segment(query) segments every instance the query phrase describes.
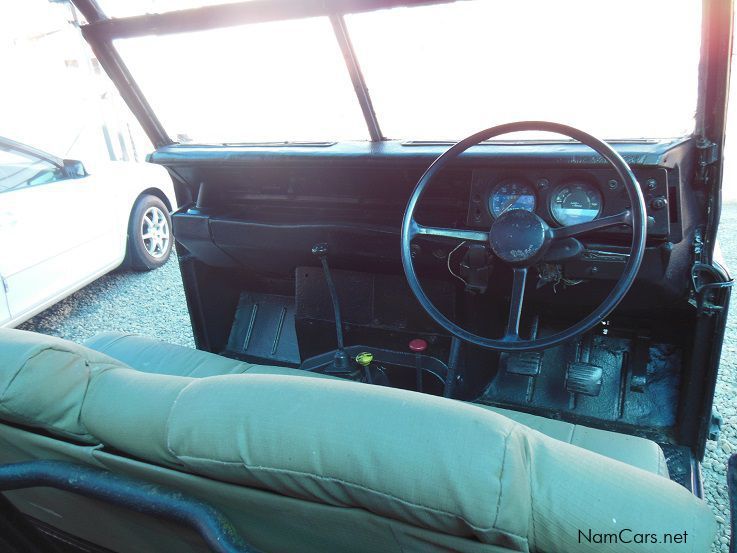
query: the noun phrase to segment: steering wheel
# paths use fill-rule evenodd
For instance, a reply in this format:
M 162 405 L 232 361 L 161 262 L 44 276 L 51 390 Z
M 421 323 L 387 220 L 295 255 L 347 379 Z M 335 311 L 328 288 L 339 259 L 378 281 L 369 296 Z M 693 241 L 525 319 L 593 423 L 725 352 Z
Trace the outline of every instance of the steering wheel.
M 489 349 L 501 351 L 534 351 L 558 345 L 592 329 L 614 310 L 633 284 L 642 261 L 646 242 L 647 220 L 644 199 L 639 185 L 631 169 L 621 156 L 606 143 L 576 128 L 556 123 L 540 121 L 523 121 L 496 126 L 477 133 L 458 142 L 437 158 L 424 173 L 415 187 L 406 207 L 401 230 L 401 252 L 403 268 L 411 290 L 425 311 L 444 329 L 461 340 Z M 520 209 L 508 210 L 495 219 L 488 231 L 429 227 L 418 224 L 413 216 L 423 193 L 440 170 L 469 148 L 484 141 L 504 134 L 521 131 L 546 131 L 568 136 L 591 148 L 605 159 L 614 169 L 625 187 L 631 207 L 620 213 L 569 226 L 552 228 L 536 213 Z M 579 253 L 583 246 L 573 237 L 592 231 L 622 224 L 630 226 L 632 231 L 631 249 L 622 273 L 609 295 L 588 316 L 564 330 L 555 334 L 535 339 L 524 339 L 518 335 L 528 272 L 531 267 L 552 257 L 556 262 L 566 257 L 565 251 Z M 513 276 L 511 298 L 505 334 L 501 338 L 495 339 L 479 336 L 464 329 L 447 318 L 430 300 L 422 288 L 414 268 L 411 253 L 411 242 L 419 236 L 436 236 L 488 245 L 497 259 L 513 267 Z

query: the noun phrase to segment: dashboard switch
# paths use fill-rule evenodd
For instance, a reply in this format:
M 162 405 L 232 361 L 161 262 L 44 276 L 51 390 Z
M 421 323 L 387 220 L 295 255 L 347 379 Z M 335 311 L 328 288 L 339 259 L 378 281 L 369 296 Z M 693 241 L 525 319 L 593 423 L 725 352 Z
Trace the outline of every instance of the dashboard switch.
M 419 338 L 415 338 L 409 342 L 409 348 L 412 352 L 419 353 L 423 352 L 427 349 L 428 345 L 427 341 L 423 339 Z
M 652 200 L 650 205 L 653 210 L 660 210 L 664 209 L 668 205 L 666 197 L 660 196 L 658 197 L 657 197 Z

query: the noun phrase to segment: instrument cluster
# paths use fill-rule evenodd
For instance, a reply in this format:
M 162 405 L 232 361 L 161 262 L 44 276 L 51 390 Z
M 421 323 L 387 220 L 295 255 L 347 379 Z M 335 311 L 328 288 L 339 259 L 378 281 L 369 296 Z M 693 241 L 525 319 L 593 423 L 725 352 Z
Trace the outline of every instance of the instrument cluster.
M 568 226 L 591 221 L 600 217 L 619 213 L 629 207 L 629 200 L 624 186 L 613 173 L 605 171 L 575 172 L 552 169 L 544 173 L 532 175 L 515 171 L 477 170 L 473 172 L 472 183 L 467 222 L 469 226 L 481 228 L 490 226 L 495 219 L 508 210 L 522 209 L 536 213 L 554 227 Z M 649 230 L 651 234 L 667 235 L 669 230 L 669 219 L 667 206 L 668 186 L 666 170 L 651 170 L 646 175 L 638 174 L 638 180 L 645 196 L 649 217 Z M 610 229 L 604 232 L 629 232 L 629 227 Z

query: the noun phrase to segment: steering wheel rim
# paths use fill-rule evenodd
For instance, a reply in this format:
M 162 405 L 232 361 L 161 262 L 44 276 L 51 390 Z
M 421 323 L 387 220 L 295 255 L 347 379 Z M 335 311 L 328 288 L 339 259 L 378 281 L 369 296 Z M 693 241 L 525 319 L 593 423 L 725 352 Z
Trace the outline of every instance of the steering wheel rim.
M 495 126 L 476 133 L 460 141 L 441 154 L 426 170 L 412 192 L 405 211 L 401 231 L 401 254 L 404 271 L 410 288 L 420 304 L 435 322 L 457 338 L 484 348 L 500 351 L 534 351 L 556 346 L 592 329 L 612 312 L 630 289 L 640 268 L 645 248 L 647 225 L 645 202 L 642 192 L 635 176 L 628 164 L 613 148 L 598 138 L 573 127 L 557 123 L 542 121 L 522 121 Z M 587 146 L 603 157 L 615 170 L 619 178 L 623 182 L 630 201 L 630 210 L 616 216 L 596 219 L 592 222 L 610 220 L 607 224 L 591 225 L 591 230 L 622 223 L 631 224 L 632 238 L 630 253 L 621 276 L 611 291 L 598 307 L 577 323 L 556 334 L 531 340 L 525 340 L 510 333 L 513 310 L 517 309 L 516 320 L 518 330 L 526 281 L 527 267 L 519 279 L 515 269 L 507 332 L 501 339 L 483 337 L 467 331 L 449 319 L 433 304 L 424 291 L 415 272 L 410 249 L 413 238 L 420 235 L 437 235 L 462 239 L 466 235 L 478 241 L 484 233 L 465 230 L 435 229 L 418 225 L 414 218 L 414 213 L 423 193 L 437 173 L 468 149 L 486 140 L 505 134 L 523 131 L 547 131 L 567 136 Z M 520 293 L 518 305 L 515 305 L 515 294 Z M 564 236 L 560 229 L 550 229 L 553 234 L 557 231 Z M 448 232 L 444 234 L 428 230 L 443 230 Z

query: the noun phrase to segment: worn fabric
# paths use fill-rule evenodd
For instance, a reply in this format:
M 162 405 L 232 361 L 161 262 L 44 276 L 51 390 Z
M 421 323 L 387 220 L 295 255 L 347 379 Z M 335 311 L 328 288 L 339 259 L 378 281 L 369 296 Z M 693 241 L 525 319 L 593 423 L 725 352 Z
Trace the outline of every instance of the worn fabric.
M 326 376 L 287 368 L 251 364 L 190 348 L 161 342 L 147 337 L 127 333 L 107 332 L 96 335 L 85 342 L 86 346 L 111 356 L 131 367 L 143 372 L 176 376 L 210 376 L 241 373 L 258 374 L 277 374 L 331 378 Z M 480 405 L 486 408 L 551 437 L 589 450 L 663 476 L 668 476 L 667 465 L 662 451 L 656 443 L 643 438 L 595 429 L 562 421 L 496 407 Z
M 103 450 L 100 446 L 81 446 L 0 424 L 0 464 L 42 458 L 84 463 L 148 482 L 166 486 L 209 503 L 224 513 L 246 540 L 263 553 L 506 553 L 509 549 L 482 543 L 473 539 L 445 534 L 376 515 L 362 509 L 337 507 L 276 494 L 267 491 L 219 481 L 135 460 Z M 23 512 L 53 526 L 119 553 L 212 553 L 194 533 L 182 526 L 113 506 L 103 506 L 97 501 L 49 488 L 31 488 L 4 494 Z
M 491 406 L 481 405 L 483 407 L 513 420 L 548 436 L 625 463 L 630 465 L 665 477 L 669 476 L 666 460 L 662 450 L 655 442 L 639 437 L 602 430 L 516 411 Z
M 86 391 L 76 400 L 79 405 L 56 412 L 49 403 L 59 399 L 55 389 L 56 359 L 43 357 L 47 382 L 34 377 L 40 368 L 20 357 L 29 352 L 34 360 L 45 351 L 58 351 L 58 341 L 19 331 L 1 331 L 0 352 L 10 347 L 9 363 L 0 366 L 0 382 L 18 381 L 13 406 L 27 414 L 20 423 L 34 427 L 33 412 L 43 413 L 38 425 L 61 437 L 81 432 L 108 446 L 153 464 L 290 498 L 340 509 L 358 509 L 387 520 L 512 551 L 583 553 L 594 552 L 707 552 L 715 531 L 714 518 L 707 506 L 685 489 L 663 477 L 552 438 L 485 408 L 437 397 L 334 379 L 319 379 L 291 370 L 286 374 L 241 373 L 198 378 L 145 373 L 76 345 L 74 353 L 86 361 L 64 365 L 64 373 L 75 374 L 73 390 L 86 380 Z M 606 544 L 581 542 L 579 530 L 609 535 L 624 529 L 655 533 L 687 531 L 687 544 Z M 35 406 L 24 408 L 21 390 L 25 382 L 42 389 L 29 391 Z M 39 347 L 26 347 L 36 339 Z
M 18 330 L 0 329 L 0 419 L 45 429 L 57 435 L 80 441 L 94 443 L 98 441 L 88 430 L 81 419 L 81 411 L 92 375 L 113 368 L 122 368 L 124 364 L 103 354 L 62 339 Z

